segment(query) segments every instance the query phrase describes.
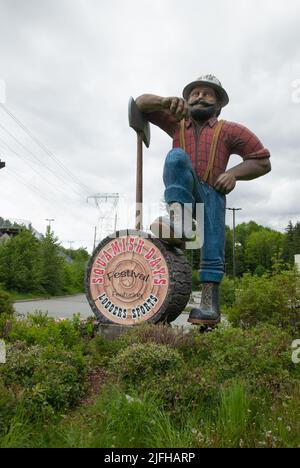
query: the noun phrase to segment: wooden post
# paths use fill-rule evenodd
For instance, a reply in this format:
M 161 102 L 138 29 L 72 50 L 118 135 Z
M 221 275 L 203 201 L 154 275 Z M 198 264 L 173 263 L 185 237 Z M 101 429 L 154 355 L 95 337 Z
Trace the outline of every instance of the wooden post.
M 143 199 L 143 139 L 142 134 L 138 133 L 137 136 L 137 161 L 136 184 L 136 230 L 140 230 L 144 227 L 142 225 L 143 223 L 143 211 L 142 207 Z

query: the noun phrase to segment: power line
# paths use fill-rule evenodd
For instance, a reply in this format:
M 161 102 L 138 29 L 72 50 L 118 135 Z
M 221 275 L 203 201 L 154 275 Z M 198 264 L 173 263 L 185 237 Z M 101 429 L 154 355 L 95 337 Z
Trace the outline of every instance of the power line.
M 2 108 L 17 124 L 22 129 L 52 160 L 56 162 L 65 173 L 82 188 L 85 192 L 90 193 L 90 189 L 82 183 L 54 154 L 51 150 L 40 141 L 27 126 L 20 121 L 11 111 L 8 110 L 4 104 L 0 104 Z
M 44 174 L 43 174 L 39 171 L 26 159 L 25 155 L 21 156 L 20 153 L 19 153 L 12 148 L 0 137 L 0 143 L 7 149 L 12 153 L 18 157 L 21 161 L 26 163 L 30 168 L 33 172 L 34 172 L 40 177 L 42 181 L 48 183 L 51 187 L 53 190 L 53 182 L 52 182 L 46 178 Z M 55 189 L 56 193 L 60 189 L 61 193 L 68 196 L 70 194 L 69 193 L 63 190 L 61 185 L 56 185 Z M 76 194 L 80 196 L 81 198 L 81 194 L 79 194 L 76 190 Z M 49 193 L 48 191 L 47 194 Z
M 42 165 L 42 161 L 30 150 L 22 143 L 10 132 L 1 124 L 0 123 L 0 127 L 3 130 L 15 141 L 26 151 L 41 165 Z M 64 178 L 60 176 L 60 174 L 56 172 L 46 165 L 44 165 L 45 168 L 61 181 L 65 184 L 66 182 Z M 77 193 L 81 196 L 83 195 L 78 193 L 80 192 L 75 192 Z
M 45 175 L 40 172 L 28 162 L 28 160 L 24 157 L 26 156 L 22 156 L 8 145 L 1 137 L 0 140 L 0 141 L 2 145 L 4 145 L 5 148 L 18 157 L 21 161 L 26 163 L 30 168 L 33 171 L 40 177 L 42 178 L 43 182 L 46 181 L 49 185 L 53 185 L 50 181 L 45 178 Z
M 13 171 L 10 167 L 8 170 L 13 175 L 25 186 L 37 194 L 49 203 L 53 204 L 52 203 L 52 200 L 50 199 L 42 193 L 40 191 L 37 187 L 32 184 L 28 182 L 25 182 L 23 177 L 14 170 Z

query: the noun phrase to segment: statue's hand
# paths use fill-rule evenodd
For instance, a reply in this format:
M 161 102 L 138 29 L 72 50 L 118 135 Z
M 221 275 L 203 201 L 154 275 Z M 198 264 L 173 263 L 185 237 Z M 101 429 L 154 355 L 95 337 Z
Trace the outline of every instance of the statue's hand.
M 165 97 L 167 98 L 163 98 L 161 104 L 163 109 L 169 109 L 172 114 L 175 115 L 176 119 L 179 121 L 184 118 L 188 115 L 188 108 L 187 103 L 184 99 L 176 97 Z
M 215 189 L 223 194 L 227 194 L 231 192 L 235 187 L 236 183 L 236 179 L 234 175 L 232 173 L 228 172 L 223 172 L 218 178 L 214 186 Z

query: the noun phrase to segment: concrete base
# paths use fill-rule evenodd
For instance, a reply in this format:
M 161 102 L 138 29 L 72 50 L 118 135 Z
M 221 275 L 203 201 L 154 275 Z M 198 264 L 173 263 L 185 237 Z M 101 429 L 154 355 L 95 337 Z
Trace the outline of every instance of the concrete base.
M 125 332 L 135 327 L 133 326 L 126 326 L 111 324 L 99 324 L 97 330 L 96 334 L 104 337 L 109 340 L 113 340 L 118 338 Z

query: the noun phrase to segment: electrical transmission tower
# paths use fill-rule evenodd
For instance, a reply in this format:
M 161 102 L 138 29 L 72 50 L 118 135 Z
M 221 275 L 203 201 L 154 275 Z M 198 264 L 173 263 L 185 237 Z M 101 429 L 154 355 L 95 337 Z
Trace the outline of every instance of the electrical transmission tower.
M 90 199 L 94 200 L 95 205 L 99 212 L 97 222 L 97 226 L 95 227 L 94 248 L 96 244 L 96 234 L 98 231 L 98 238 L 99 240 L 103 239 L 106 235 L 110 234 L 115 231 L 116 231 L 117 227 L 118 211 L 119 197 L 119 193 L 100 193 L 87 197 L 87 203 Z

